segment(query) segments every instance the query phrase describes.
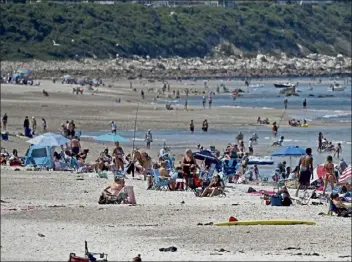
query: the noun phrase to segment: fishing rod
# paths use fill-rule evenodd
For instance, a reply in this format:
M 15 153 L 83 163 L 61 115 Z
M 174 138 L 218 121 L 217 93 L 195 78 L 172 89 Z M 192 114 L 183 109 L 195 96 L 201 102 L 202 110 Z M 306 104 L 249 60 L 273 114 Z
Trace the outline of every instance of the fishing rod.
M 133 153 L 135 146 L 136 131 L 137 121 L 139 107 L 139 103 L 138 102 L 137 107 L 135 118 L 134 131 L 134 135 L 132 147 L 133 147 L 132 150 Z

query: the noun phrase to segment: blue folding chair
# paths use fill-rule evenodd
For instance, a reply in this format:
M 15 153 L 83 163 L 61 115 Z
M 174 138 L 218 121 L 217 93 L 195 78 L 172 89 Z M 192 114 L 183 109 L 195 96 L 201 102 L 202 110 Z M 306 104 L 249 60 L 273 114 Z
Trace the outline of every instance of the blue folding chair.
M 154 169 L 153 172 L 153 184 L 152 189 L 157 190 L 169 190 L 169 181 L 167 180 L 161 180 L 159 176 L 159 171 L 158 169 Z

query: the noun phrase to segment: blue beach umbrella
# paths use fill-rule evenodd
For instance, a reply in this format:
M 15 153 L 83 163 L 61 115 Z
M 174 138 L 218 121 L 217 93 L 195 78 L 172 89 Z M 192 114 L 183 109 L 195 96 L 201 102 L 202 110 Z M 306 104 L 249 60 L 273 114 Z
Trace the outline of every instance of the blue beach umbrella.
M 128 142 L 129 140 L 117 134 L 109 133 L 107 134 L 102 135 L 98 136 L 95 136 L 93 139 L 97 141 L 106 142 Z
M 274 152 L 271 156 L 278 157 L 290 157 L 290 167 L 291 165 L 291 158 L 294 157 L 299 157 L 306 154 L 305 150 L 297 146 L 288 146 L 279 149 Z
M 71 141 L 61 135 L 55 134 L 49 132 L 31 139 L 27 141 L 28 143 L 41 146 L 52 146 L 50 147 L 61 146 Z
M 271 156 L 277 156 L 286 157 L 284 156 L 291 157 L 298 157 L 306 154 L 305 150 L 297 146 L 288 146 L 279 149 L 274 152 Z

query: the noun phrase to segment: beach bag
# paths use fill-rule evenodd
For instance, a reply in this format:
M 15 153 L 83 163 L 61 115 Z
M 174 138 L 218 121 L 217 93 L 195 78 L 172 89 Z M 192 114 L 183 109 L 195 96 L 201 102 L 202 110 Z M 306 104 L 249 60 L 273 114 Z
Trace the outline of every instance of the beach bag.
M 274 195 L 272 196 L 271 196 L 270 200 L 271 206 L 282 206 L 282 199 L 281 195 Z
M 250 187 L 249 186 L 247 193 L 257 192 L 256 191 L 254 188 Z

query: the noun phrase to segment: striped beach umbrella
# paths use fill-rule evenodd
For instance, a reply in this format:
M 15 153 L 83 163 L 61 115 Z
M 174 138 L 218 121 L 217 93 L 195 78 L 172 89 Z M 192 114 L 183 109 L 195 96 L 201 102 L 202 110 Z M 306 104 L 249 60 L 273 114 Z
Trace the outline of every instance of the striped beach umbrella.
M 339 178 L 339 184 L 344 184 L 346 183 L 351 184 L 352 176 L 352 165 L 349 165 L 342 173 Z

